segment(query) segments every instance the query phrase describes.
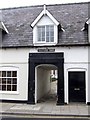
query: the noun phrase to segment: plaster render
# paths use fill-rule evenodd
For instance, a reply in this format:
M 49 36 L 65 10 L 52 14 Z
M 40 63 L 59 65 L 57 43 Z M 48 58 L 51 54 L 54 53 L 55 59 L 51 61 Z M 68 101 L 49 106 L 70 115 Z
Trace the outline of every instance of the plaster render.
M 0 99 L 11 100 L 27 100 L 28 98 L 27 94 L 28 92 L 28 61 L 29 53 L 38 53 L 37 50 L 37 48 L 27 48 L 25 49 L 4 49 L 0 50 L 0 54 L 2 54 L 2 59 L 0 59 L 0 67 L 5 66 L 10 67 L 10 66 L 14 67 L 18 67 L 19 69 L 19 82 L 18 86 L 19 90 L 18 89 L 18 94 L 10 94 L 6 93 L 2 94 L 2 98 L 0 98 Z M 88 56 L 90 49 L 89 47 L 58 47 L 60 48 L 56 47 L 55 48 L 54 47 L 55 51 L 56 52 L 63 52 L 64 54 L 64 81 L 65 85 L 64 83 L 65 89 L 64 87 L 65 91 L 65 102 L 68 103 L 68 71 L 71 70 L 71 71 L 73 70 L 80 71 L 84 70 L 86 73 L 86 103 L 89 102 L 90 102 L 90 92 L 89 92 L 90 90 L 89 85 L 90 87 L 89 73 L 89 69 L 90 63 L 89 65 L 90 60 L 89 60 Z M 41 74 L 42 70 L 41 73 L 39 70 L 40 74 Z M 54 48 L 52 47 L 51 47 L 52 49 Z M 43 48 L 45 48 L 44 46 Z

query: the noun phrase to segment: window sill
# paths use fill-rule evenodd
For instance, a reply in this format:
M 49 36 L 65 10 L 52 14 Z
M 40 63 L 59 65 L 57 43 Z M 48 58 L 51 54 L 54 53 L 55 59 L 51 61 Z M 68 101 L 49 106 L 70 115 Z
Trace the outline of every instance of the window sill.
M 12 94 L 10 95 L 15 94 L 13 95 L 18 94 L 20 93 L 17 91 L 0 91 L 0 94 L 3 94 L 1 95 L 6 94 Z
M 41 42 L 38 42 L 34 43 L 34 46 L 50 46 L 58 44 L 54 42 L 51 43 L 48 43 L 44 42 L 46 43 Z

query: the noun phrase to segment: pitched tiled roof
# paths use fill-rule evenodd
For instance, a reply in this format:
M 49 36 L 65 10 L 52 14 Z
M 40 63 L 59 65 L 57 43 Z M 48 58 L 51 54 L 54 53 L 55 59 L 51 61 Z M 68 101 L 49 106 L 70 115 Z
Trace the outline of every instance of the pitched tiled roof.
M 88 44 L 88 38 L 87 31 L 81 31 L 85 23 L 88 18 L 88 3 L 79 3 L 77 4 L 71 4 L 53 5 L 49 5 L 47 6 L 47 10 L 52 14 L 63 27 L 65 31 L 66 32 L 63 32 L 59 31 L 59 38 L 57 46 L 58 45 L 79 45 Z M 24 47 L 33 46 L 33 34 L 32 29 L 30 25 L 33 22 L 43 9 L 43 6 L 31 6 L 29 7 L 14 8 L 6 9 L 2 9 L 2 20 L 6 26 L 9 32 L 9 34 L 4 35 L 2 42 L 2 47 Z

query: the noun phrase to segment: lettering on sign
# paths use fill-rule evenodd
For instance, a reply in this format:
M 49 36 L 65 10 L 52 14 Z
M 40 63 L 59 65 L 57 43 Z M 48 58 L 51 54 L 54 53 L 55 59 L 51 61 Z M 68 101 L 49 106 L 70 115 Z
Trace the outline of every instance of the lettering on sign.
M 38 49 L 38 52 L 55 52 L 55 49 L 49 49 L 45 48 L 47 49 Z

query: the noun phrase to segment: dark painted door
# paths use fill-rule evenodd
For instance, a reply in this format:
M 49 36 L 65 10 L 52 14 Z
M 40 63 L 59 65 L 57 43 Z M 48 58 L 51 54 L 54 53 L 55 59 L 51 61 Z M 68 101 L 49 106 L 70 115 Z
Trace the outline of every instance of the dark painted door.
M 68 73 L 69 79 L 69 102 L 85 102 L 85 72 L 84 71 L 78 72 L 76 72 L 72 71 L 74 72 L 70 72 Z

